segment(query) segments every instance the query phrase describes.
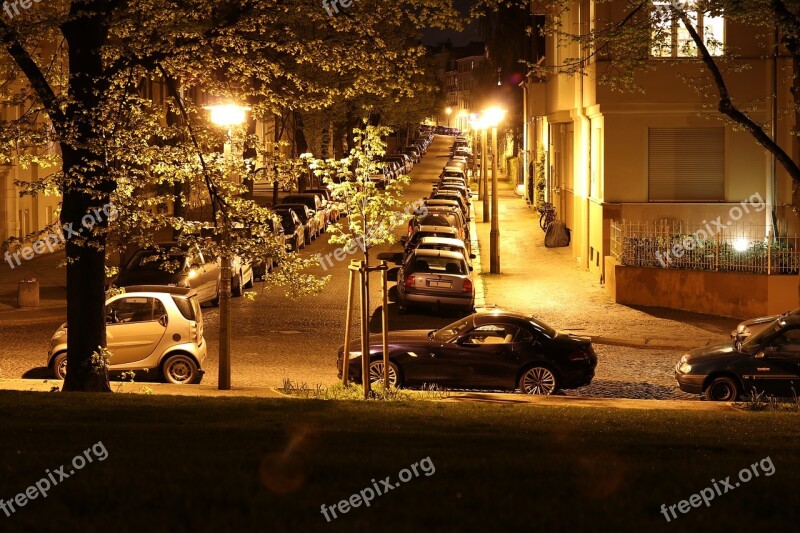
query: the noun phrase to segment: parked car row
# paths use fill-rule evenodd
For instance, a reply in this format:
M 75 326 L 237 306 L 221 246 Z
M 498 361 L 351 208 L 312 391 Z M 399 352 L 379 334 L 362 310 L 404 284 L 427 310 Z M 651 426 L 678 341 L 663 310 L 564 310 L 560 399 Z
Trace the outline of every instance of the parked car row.
M 419 137 L 413 143 L 408 145 L 394 153 L 388 154 L 381 158 L 381 164 L 377 171 L 369 175 L 370 180 L 374 182 L 379 189 L 383 189 L 394 179 L 401 175 L 410 173 L 415 163 L 419 163 L 421 159 L 427 152 L 427 147 L 433 139 L 433 134 L 429 133 L 421 132 Z

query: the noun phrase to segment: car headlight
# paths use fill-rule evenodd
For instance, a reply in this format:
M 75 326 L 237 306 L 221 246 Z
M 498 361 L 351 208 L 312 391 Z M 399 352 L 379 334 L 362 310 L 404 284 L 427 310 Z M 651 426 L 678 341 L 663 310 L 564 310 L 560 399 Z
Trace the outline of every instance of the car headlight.
M 689 356 L 684 354 L 680 360 L 678 367 L 678 371 L 685 374 L 690 372 L 692 368 L 692 367 L 687 361 Z
M 53 335 L 51 341 L 55 341 L 65 336 L 66 334 L 66 330 L 62 329 L 60 329 Z
M 352 351 L 354 352 L 349 352 L 349 359 L 352 359 L 357 358 L 361 356 L 361 352 L 359 351 Z
M 747 326 L 744 324 L 740 324 L 737 328 L 737 333 L 743 333 L 747 330 Z

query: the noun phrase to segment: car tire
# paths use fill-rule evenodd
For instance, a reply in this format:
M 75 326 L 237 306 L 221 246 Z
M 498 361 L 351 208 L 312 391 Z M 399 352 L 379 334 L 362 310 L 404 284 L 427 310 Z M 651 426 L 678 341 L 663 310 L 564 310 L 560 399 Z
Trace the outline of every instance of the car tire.
M 384 363 L 382 357 L 380 359 L 376 359 L 370 362 L 369 369 L 370 379 L 370 383 L 382 382 L 383 378 L 383 371 Z M 399 387 L 402 383 L 400 371 L 396 364 L 389 360 L 389 371 L 390 385 L 393 387 Z
M 162 364 L 162 375 L 166 383 L 175 384 L 194 384 L 200 382 L 201 376 L 198 365 L 192 357 L 183 353 L 179 353 L 168 356 Z
M 735 379 L 729 376 L 720 376 L 711 381 L 704 391 L 706 399 L 710 401 L 735 401 L 738 397 L 740 393 L 739 386 Z
M 66 373 L 66 368 L 67 352 L 61 352 L 53 357 L 52 368 L 54 377 L 61 380 L 65 379 Z
M 523 394 L 544 395 L 551 395 L 558 390 L 558 380 L 554 371 L 547 366 L 539 365 L 534 365 L 524 370 L 520 376 L 518 383 L 518 388 Z

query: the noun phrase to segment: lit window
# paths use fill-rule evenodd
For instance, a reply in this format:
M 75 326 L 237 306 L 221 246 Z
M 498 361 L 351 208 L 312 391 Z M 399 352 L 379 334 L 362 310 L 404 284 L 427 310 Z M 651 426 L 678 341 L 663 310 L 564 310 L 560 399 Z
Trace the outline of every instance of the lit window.
M 651 38 L 650 55 L 654 57 L 698 57 L 698 51 L 694 42 L 680 18 L 673 16 L 669 2 L 657 0 L 653 2 L 654 8 L 653 23 Z M 688 1 L 683 4 L 683 8 L 694 27 L 704 42 L 710 54 L 714 56 L 719 56 L 723 54 L 724 37 L 724 18 L 720 16 L 712 16 L 707 13 L 697 12 L 694 1 Z

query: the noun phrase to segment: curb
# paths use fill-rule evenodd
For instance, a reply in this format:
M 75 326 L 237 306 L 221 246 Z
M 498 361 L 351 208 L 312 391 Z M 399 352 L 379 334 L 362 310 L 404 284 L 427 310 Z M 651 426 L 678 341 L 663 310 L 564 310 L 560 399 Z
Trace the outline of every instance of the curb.
M 473 281 L 475 288 L 475 308 L 486 308 L 486 297 L 484 281 L 482 275 L 480 247 L 478 237 L 477 227 L 474 216 L 474 209 L 470 221 L 470 245 L 471 251 L 476 257 L 472 260 L 473 270 Z

